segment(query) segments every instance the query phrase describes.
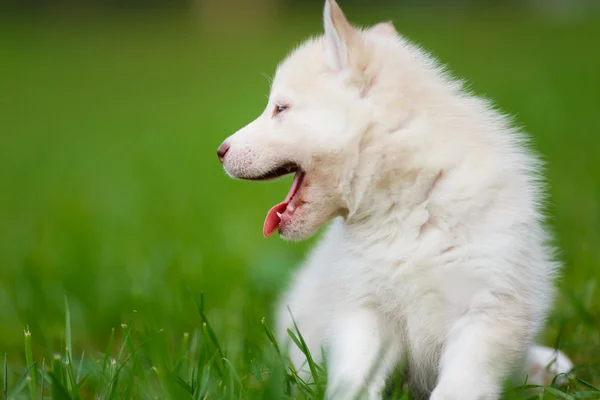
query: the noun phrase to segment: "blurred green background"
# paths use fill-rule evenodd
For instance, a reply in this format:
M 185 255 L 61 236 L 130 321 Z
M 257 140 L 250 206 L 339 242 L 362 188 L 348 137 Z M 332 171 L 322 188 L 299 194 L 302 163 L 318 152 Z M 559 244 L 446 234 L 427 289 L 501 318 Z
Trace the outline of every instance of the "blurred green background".
M 0 353 L 7 353 L 10 366 L 24 367 L 23 329 L 30 327 L 36 353 L 50 357 L 64 342 L 65 296 L 71 308 L 74 349 L 92 352 L 104 349 L 112 328 L 129 319 L 134 309 L 141 327 L 163 328 L 172 338 L 197 328 L 199 321 L 193 301 L 203 292 L 208 312 L 222 340 L 234 350 L 251 329 L 260 330 L 260 317 L 270 317 L 272 304 L 310 244 L 290 244 L 260 235 L 265 212 L 287 192 L 288 180 L 270 184 L 238 182 L 226 178 L 215 154 L 218 144 L 262 111 L 276 64 L 302 39 L 321 32 L 322 1 L 236 0 L 177 2 L 46 2 L 29 0 L 8 5 L 0 15 Z M 600 9 L 591 1 L 436 2 L 432 1 L 339 1 L 350 19 L 361 26 L 391 19 L 400 32 L 437 56 L 476 93 L 491 98 L 533 137 L 533 143 L 547 163 L 550 198 L 548 206 L 549 222 L 565 265 L 556 305 L 542 340 L 551 345 L 558 343 L 583 369 L 583 375 L 598 382 L 594 372 L 600 360 L 600 292 L 596 287 L 600 264 Z

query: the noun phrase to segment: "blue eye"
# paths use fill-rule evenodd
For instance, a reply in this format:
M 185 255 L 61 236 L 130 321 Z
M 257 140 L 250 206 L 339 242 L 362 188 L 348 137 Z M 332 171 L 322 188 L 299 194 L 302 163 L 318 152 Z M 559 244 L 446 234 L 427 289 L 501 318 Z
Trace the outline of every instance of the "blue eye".
M 275 105 L 274 113 L 273 114 L 274 116 L 279 114 L 287 110 L 288 106 L 286 105 Z

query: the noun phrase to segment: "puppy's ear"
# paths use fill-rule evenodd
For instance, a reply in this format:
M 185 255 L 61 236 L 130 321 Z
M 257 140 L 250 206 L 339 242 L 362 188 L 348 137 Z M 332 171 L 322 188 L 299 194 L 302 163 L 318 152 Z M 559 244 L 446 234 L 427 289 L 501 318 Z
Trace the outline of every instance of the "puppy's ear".
M 338 70 L 347 69 L 352 61 L 352 53 L 357 52 L 360 45 L 360 34 L 348 21 L 343 12 L 335 0 L 326 0 L 324 10 L 325 47 L 327 63 L 331 69 Z
M 392 36 L 394 37 L 398 35 L 398 34 L 392 22 L 388 21 L 389 22 L 382 22 L 377 24 L 370 28 L 371 31 L 378 34 L 388 36 Z

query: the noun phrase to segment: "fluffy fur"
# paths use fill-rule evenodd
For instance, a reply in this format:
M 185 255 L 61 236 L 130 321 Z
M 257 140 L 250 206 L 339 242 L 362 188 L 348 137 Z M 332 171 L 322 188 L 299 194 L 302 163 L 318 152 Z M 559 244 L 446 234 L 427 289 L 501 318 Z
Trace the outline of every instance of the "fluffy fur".
M 465 400 L 498 399 L 504 379 L 525 368 L 534 382 L 542 384 L 573 366 L 561 352 L 556 363 L 545 369 L 557 352 L 531 344 L 542 327 L 553 296 L 553 280 L 558 267 L 542 226 L 540 164 L 524 144 L 523 135 L 485 101 L 464 91 L 461 84 L 451 79 L 428 55 L 399 36 L 389 22 L 362 30 L 351 26 L 334 0 L 326 1 L 324 13 L 325 35 L 300 45 L 278 68 L 266 110 L 254 121 L 227 139 L 223 166 L 232 177 L 252 179 L 291 161 L 306 172 L 295 214 L 280 223 L 280 236 L 294 241 L 306 238 L 333 219 L 325 234 L 297 274 L 288 293 L 282 299 L 278 314 L 279 340 L 288 343 L 286 329 L 292 326 L 289 309 L 317 361 L 325 348 L 329 372 L 327 397 L 346 400 L 362 392 L 361 398 L 379 399 L 391 370 L 400 363 L 406 364 L 414 393 L 435 400 Z M 293 364 L 306 372 L 304 355 L 294 346 L 288 347 Z

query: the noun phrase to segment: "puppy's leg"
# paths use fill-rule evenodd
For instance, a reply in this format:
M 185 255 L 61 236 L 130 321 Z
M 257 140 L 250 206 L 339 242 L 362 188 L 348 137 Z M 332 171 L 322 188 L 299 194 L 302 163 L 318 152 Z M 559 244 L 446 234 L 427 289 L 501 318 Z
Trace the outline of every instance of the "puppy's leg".
M 305 341 L 313 359 L 317 363 L 321 362 L 322 348 L 331 318 L 332 302 L 332 293 L 335 292 L 336 281 L 332 276 L 332 266 L 337 258 L 337 245 L 342 227 L 340 220 L 330 225 L 323 238 L 313 250 L 305 263 L 299 270 L 285 296 L 281 299 L 277 313 L 277 339 L 284 351 L 287 351 L 294 366 L 303 380 L 308 380 L 312 377 L 305 356 L 288 335 L 287 328 L 296 333 L 293 322 L 295 321 L 301 334 Z
M 277 340 L 283 352 L 289 356 L 294 367 L 298 371 L 299 377 L 308 383 L 311 379 L 311 372 L 305 355 L 291 339 L 288 333 L 288 329 L 298 336 L 295 324 L 306 343 L 311 356 L 316 363 L 321 363 L 322 347 L 325 336 L 326 327 L 331 308 L 329 294 L 331 290 L 318 274 L 319 270 L 314 264 L 303 268 L 294 281 L 290 289 L 280 303 L 277 312 L 277 323 L 276 332 Z
M 558 376 L 556 380 L 557 384 L 566 384 L 568 380 L 567 374 L 573 369 L 573 364 L 569 358 L 562 352 L 545 346 L 532 346 L 528 351 L 525 363 L 525 369 L 524 373 L 527 377 L 528 384 L 548 386 Z M 524 375 L 521 384 L 525 378 Z
M 338 400 L 367 399 L 371 400 L 380 399 L 388 376 L 399 360 L 401 350 L 400 341 L 394 339 L 392 331 L 386 328 L 381 319 L 374 311 L 365 308 L 347 309 L 336 311 L 333 318 L 328 357 L 328 381 L 326 398 Z
M 471 311 L 462 317 L 452 328 L 448 334 L 441 359 L 438 382 L 430 398 L 432 400 L 495 400 L 500 397 L 503 381 L 522 357 L 527 347 L 527 332 L 521 318 L 509 318 L 496 315 L 492 316 L 484 312 Z

